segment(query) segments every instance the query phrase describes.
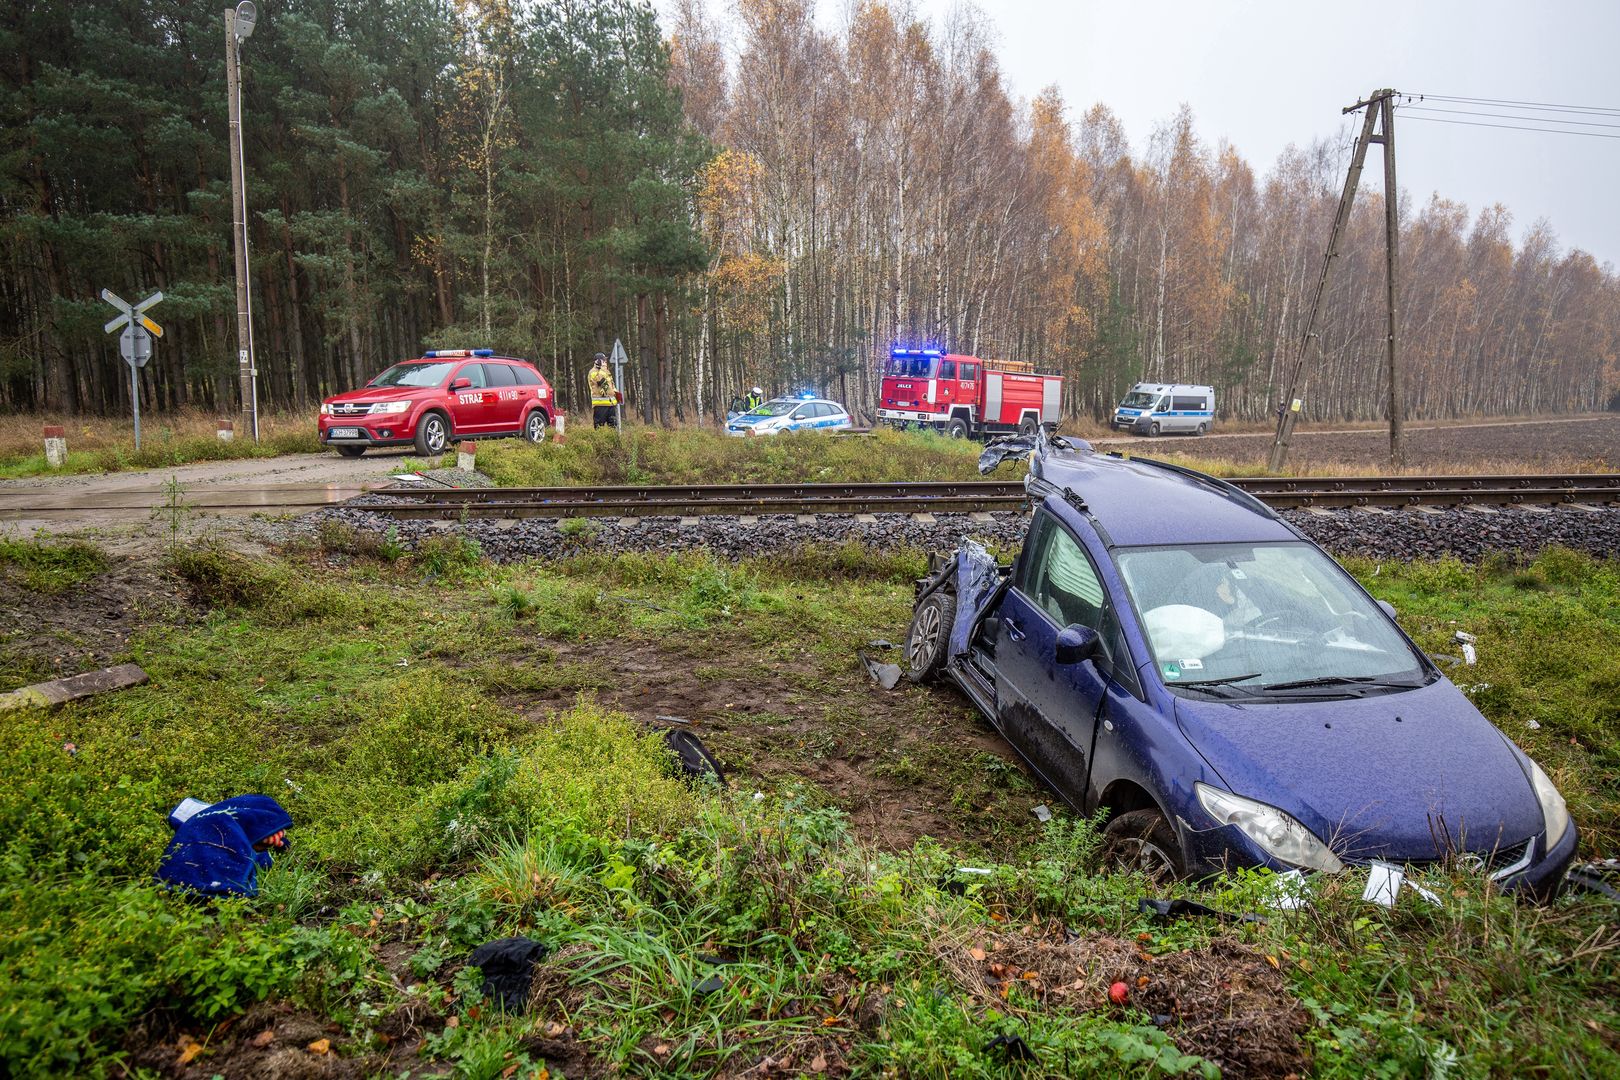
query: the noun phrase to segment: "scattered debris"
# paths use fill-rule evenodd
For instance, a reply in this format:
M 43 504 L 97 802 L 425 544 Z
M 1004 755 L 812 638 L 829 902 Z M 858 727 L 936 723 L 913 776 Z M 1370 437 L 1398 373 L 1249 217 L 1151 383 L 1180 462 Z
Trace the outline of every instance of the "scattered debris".
M 860 652 L 859 657 L 873 679 L 883 690 L 893 690 L 899 683 L 903 675 L 902 669 L 897 664 L 879 662 Z
M 1302 871 L 1294 869 L 1283 873 L 1274 875 L 1271 881 L 1270 895 L 1265 900 L 1266 906 L 1278 911 L 1289 911 L 1298 910 L 1308 906 L 1311 897 L 1310 886 Z
M 1374 859 L 1369 865 L 1368 880 L 1362 896 L 1362 900 L 1388 908 L 1394 908 L 1402 883 L 1411 888 L 1430 904 L 1439 906 L 1441 901 L 1435 893 L 1407 879 L 1403 867 Z
M 1160 921 L 1183 917 L 1210 917 L 1222 922 L 1238 921 L 1246 923 L 1264 923 L 1264 918 L 1252 913 L 1234 913 L 1222 911 L 1194 901 L 1183 899 L 1168 900 L 1148 898 L 1139 898 L 1138 909 L 1140 913 L 1149 915 Z
M 482 988 L 485 995 L 500 1004 L 507 1013 L 518 1014 L 526 1009 L 532 982 L 534 965 L 547 955 L 548 949 L 545 945 L 527 937 L 518 936 L 499 939 L 481 945 L 468 956 L 466 965 L 479 968 L 484 978 Z
M 689 725 L 691 721 L 681 717 L 670 715 L 655 715 L 654 720 L 661 722 L 682 725 Z
M 1032 812 L 1037 819 L 1043 823 L 1048 822 L 1052 819 L 1052 813 L 1049 807 L 1044 804 L 1039 804 L 1032 808 Z
M 877 639 L 867 643 L 868 648 L 888 650 L 898 647 L 895 644 L 885 639 Z
M 0 695 L 0 711 L 30 707 L 50 708 L 72 701 L 115 690 L 123 689 L 143 684 L 149 681 L 148 675 L 139 665 L 130 663 L 31 685 Z
M 1538 730 L 1542 727 L 1537 720 L 1530 719 L 1525 722 L 1528 730 Z
M 722 788 L 727 786 L 723 768 L 699 737 L 690 731 L 674 728 L 665 732 L 664 743 L 676 759 L 680 773 L 690 782 L 711 779 Z
M 1036 1053 L 1021 1036 L 1014 1034 L 1004 1034 L 994 1037 L 985 1047 L 985 1052 L 1001 1052 L 1008 1061 L 1032 1061 L 1037 1059 Z
M 1567 883 L 1581 889 L 1601 895 L 1620 902 L 1620 859 L 1607 859 L 1578 864 L 1571 867 L 1566 878 Z
M 1477 663 L 1477 652 L 1475 646 L 1477 638 L 1472 634 L 1459 630 L 1454 633 L 1453 640 L 1460 645 L 1463 656 L 1463 664 L 1468 665 L 1473 665 Z
M 719 975 L 711 975 L 701 980 L 694 980 L 692 987 L 694 993 L 706 996 L 720 991 L 724 984 Z

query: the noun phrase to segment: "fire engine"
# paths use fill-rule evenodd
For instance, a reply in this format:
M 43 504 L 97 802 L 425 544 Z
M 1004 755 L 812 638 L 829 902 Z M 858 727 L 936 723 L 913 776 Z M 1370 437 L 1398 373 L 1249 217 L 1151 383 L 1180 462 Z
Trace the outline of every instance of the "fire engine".
M 1062 375 L 1036 372 L 1031 362 L 986 359 L 934 349 L 894 346 L 881 383 L 879 420 L 897 427 L 926 427 L 960 438 L 1033 431 L 1043 422 L 1060 420 Z

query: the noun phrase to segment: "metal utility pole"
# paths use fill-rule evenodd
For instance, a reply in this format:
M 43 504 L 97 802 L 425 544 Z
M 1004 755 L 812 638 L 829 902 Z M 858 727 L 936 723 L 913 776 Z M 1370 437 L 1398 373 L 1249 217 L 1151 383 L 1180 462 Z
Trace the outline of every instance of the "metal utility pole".
M 224 11 L 230 147 L 230 162 L 233 202 L 233 243 L 236 275 L 239 384 L 243 412 L 255 441 L 259 439 L 256 366 L 254 360 L 250 293 L 248 241 L 239 70 L 240 42 L 250 36 L 256 23 L 256 9 L 251 0 L 244 0 L 237 8 Z
M 1298 352 L 1290 372 L 1286 393 L 1279 405 L 1277 426 L 1268 466 L 1273 472 L 1282 469 L 1302 404 L 1300 390 L 1302 376 L 1313 346 L 1321 344 L 1316 329 L 1320 309 L 1352 210 L 1369 144 L 1379 143 L 1385 146 L 1385 185 L 1388 287 L 1387 292 L 1388 321 L 1389 409 L 1391 420 L 1391 460 L 1397 465 L 1405 463 L 1400 430 L 1400 394 L 1396 363 L 1396 274 L 1398 214 L 1392 132 L 1393 102 L 1398 92 L 1386 88 L 1341 111 L 1346 115 L 1366 108 L 1363 127 L 1357 139 Z M 1380 121 L 1383 133 L 1373 134 Z

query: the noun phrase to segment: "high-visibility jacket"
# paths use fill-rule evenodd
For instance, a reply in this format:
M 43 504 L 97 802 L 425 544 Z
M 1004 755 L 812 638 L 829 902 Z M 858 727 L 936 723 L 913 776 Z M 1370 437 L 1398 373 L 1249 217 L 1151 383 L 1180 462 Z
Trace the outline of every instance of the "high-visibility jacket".
M 593 367 L 588 377 L 588 385 L 591 392 L 593 406 L 612 406 L 617 403 L 616 392 L 611 373 L 605 368 L 599 368 Z
M 763 403 L 763 399 L 760 395 L 748 394 L 745 400 L 745 407 L 749 412 L 759 407 Z

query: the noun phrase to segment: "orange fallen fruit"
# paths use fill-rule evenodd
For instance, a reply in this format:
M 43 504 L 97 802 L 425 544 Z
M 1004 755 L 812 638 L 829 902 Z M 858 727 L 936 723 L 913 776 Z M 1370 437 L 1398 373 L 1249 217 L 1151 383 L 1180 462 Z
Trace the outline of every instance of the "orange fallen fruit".
M 1129 991 L 1125 982 L 1114 982 L 1109 989 L 1109 999 L 1116 1004 L 1124 1004 L 1128 997 Z

